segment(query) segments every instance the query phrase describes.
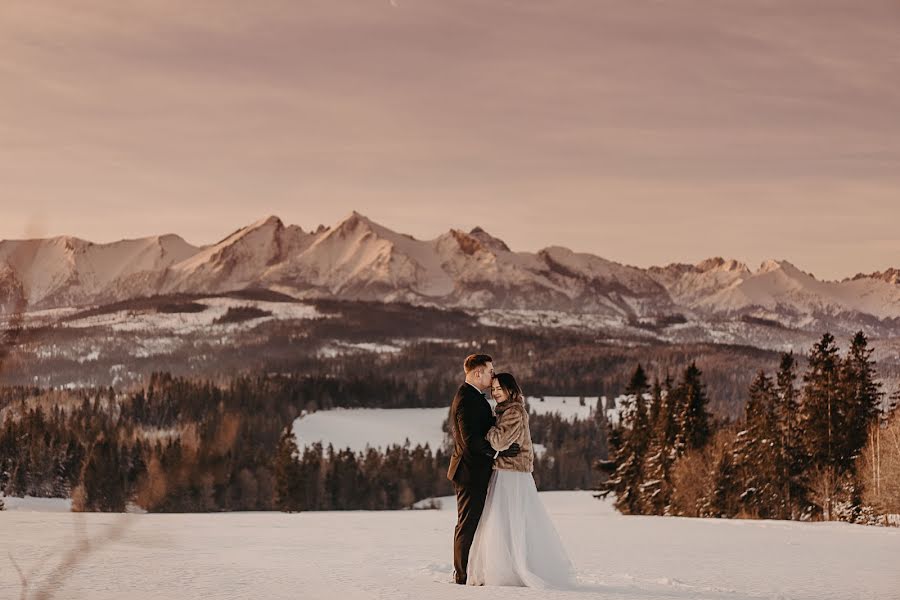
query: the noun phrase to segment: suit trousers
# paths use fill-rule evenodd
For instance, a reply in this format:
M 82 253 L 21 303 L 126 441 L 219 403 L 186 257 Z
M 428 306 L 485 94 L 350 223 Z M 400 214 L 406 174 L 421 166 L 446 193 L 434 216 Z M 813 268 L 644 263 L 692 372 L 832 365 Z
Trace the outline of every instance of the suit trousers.
M 490 478 L 490 471 L 487 477 L 462 485 L 454 483 L 456 491 L 458 518 L 454 536 L 454 579 L 457 584 L 465 584 L 467 579 L 467 566 L 469 553 L 485 504 Z

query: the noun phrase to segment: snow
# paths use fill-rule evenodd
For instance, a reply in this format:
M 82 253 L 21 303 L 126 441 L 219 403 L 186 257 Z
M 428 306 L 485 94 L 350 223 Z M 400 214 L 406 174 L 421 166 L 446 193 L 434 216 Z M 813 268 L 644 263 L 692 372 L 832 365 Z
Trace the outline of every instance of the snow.
M 125 240 L 104 244 L 96 244 L 76 238 L 63 236 L 46 239 L 0 241 L 0 264 L 8 263 L 14 270 L 28 292 L 28 304 L 33 305 L 52 295 L 57 295 L 61 298 L 90 298 L 104 292 L 117 282 L 124 282 L 148 273 L 159 273 L 199 250 L 174 234 Z
M 82 364 L 86 362 L 90 362 L 99 360 L 100 354 L 100 350 L 97 348 L 92 348 L 90 352 L 87 354 L 78 358 L 78 362 Z
M 226 332 L 242 329 L 249 329 L 263 322 L 274 320 L 326 318 L 330 315 L 319 313 L 316 308 L 308 304 L 288 302 L 272 302 L 221 297 L 201 298 L 195 302 L 209 307 L 201 312 L 191 313 L 163 313 L 152 310 L 141 311 L 125 310 L 87 317 L 63 323 L 64 327 L 79 328 L 107 326 L 114 331 L 130 332 L 137 331 L 151 331 L 158 334 L 166 333 L 180 335 L 202 331 L 206 332 L 213 328 Z M 225 315 L 229 308 L 245 307 L 250 306 L 269 312 L 272 316 L 266 316 L 235 323 L 215 324 L 215 320 Z M 163 346 L 159 348 L 150 347 L 137 351 L 143 355 L 148 355 L 164 352 L 171 346 L 164 335 L 154 342 Z
M 547 328 L 581 330 L 599 330 L 610 329 L 623 330 L 627 328 L 627 321 L 619 315 L 613 315 L 586 313 L 570 313 L 554 310 L 510 309 L 492 309 L 490 310 L 478 310 L 477 315 L 478 321 L 481 325 L 514 328 Z M 645 334 L 649 337 L 650 333 L 635 329 L 635 335 Z
M 393 353 L 400 352 L 403 348 L 388 344 L 382 344 L 370 342 L 363 342 L 361 343 L 346 343 L 345 345 L 350 348 L 358 349 L 363 351 L 377 353 Z
M 373 232 L 380 237 L 389 240 L 395 249 L 413 261 L 418 266 L 416 290 L 427 296 L 443 296 L 452 292 L 455 286 L 453 279 L 443 270 L 441 258 L 431 242 L 416 240 L 410 237 L 396 233 L 363 217 Z
M 454 280 L 442 269 L 441 258 L 430 243 L 394 232 L 354 212 L 338 224 L 323 231 L 301 252 L 289 257 L 269 273 L 267 281 L 273 284 L 304 281 L 337 294 L 349 291 L 351 295 L 359 293 L 370 285 L 376 290 L 387 288 L 401 292 L 408 290 L 426 297 L 447 295 L 454 290 Z M 377 299 L 385 299 L 384 293 L 376 291 Z
M 571 420 L 576 418 L 583 420 L 590 418 L 596 409 L 598 401 L 598 397 L 584 397 L 584 403 L 582 406 L 580 397 L 563 397 L 547 396 L 542 398 L 536 397 L 528 397 L 527 401 L 530 411 L 536 414 L 546 414 L 555 413 L 564 419 Z
M 820 312 L 831 314 L 857 311 L 880 318 L 894 318 L 900 316 L 900 286 L 875 276 L 841 281 L 821 281 L 787 261 L 770 259 L 763 262 L 756 271 L 751 272 L 743 263 L 717 258 L 703 261 L 695 266 L 679 265 L 650 269 L 650 275 L 666 288 L 676 303 L 687 308 L 698 308 L 714 313 L 726 314 L 730 312 L 755 307 L 776 311 L 771 318 L 781 320 L 793 316 L 784 313 L 785 307 L 807 317 Z M 803 322 L 795 322 L 794 326 L 803 326 Z
M 20 579 L 8 561 L 10 557 L 28 578 L 30 595 L 37 597 L 75 545 L 90 540 L 92 549 L 64 568 L 53 597 L 71 600 L 147 600 L 161 598 L 212 598 L 450 600 L 476 599 L 559 600 L 580 598 L 630 600 L 758 600 L 763 598 L 823 600 L 897 599 L 900 530 L 849 525 L 620 516 L 606 502 L 593 499 L 589 492 L 549 492 L 540 494 L 578 571 L 581 589 L 565 593 L 515 588 L 466 588 L 450 584 L 455 500 L 443 497 L 441 510 L 370 512 L 167 514 L 101 514 L 0 512 L 0 529 L 4 534 L 4 567 L 0 568 L 0 598 L 20 597 Z
M 403 349 L 396 345 L 386 344 L 382 344 L 371 342 L 353 343 L 338 341 L 336 340 L 322 347 L 317 354 L 321 357 L 332 358 L 339 355 L 362 351 L 380 354 L 390 354 L 399 352 Z
M 29 496 L 22 497 L 4 496 L 0 493 L 0 497 L 3 501 L 5 511 L 38 512 L 70 512 L 72 503 L 71 499 L 65 498 L 40 498 Z
M 219 242 L 203 249 L 172 267 L 165 275 L 165 279 L 161 285 L 163 292 L 226 291 L 256 286 L 272 266 L 287 256 L 301 249 L 310 242 L 311 236 L 297 227 L 285 227 L 278 217 L 269 216 L 234 232 Z
M 367 447 L 384 448 L 395 444 L 403 445 L 408 438 L 412 447 L 428 444 L 433 452 L 442 446 L 445 434 L 440 427 L 448 415 L 448 408 L 409 408 L 405 409 L 339 409 L 315 412 L 298 418 L 292 423 L 299 450 L 318 441 L 325 446 L 330 442 L 336 450 L 349 448 L 355 451 L 364 451 Z
M 623 288 L 640 295 L 654 293 L 654 282 L 644 270 L 624 265 L 593 255 L 585 253 L 577 253 L 567 248 L 558 246 L 551 246 L 542 250 L 539 255 L 545 256 L 555 263 L 564 267 L 569 271 L 582 275 L 587 279 L 597 281 L 620 284 Z
M 136 342 L 131 351 L 132 356 L 139 358 L 143 358 L 160 355 L 166 355 L 175 352 L 184 342 L 183 338 L 172 336 L 154 336 L 148 335 L 142 337 Z
M 303 415 L 294 421 L 293 430 L 300 450 L 318 441 L 327 446 L 330 442 L 337 451 L 348 447 L 355 451 L 364 451 L 367 447 L 382 448 L 392 445 L 403 445 L 408 438 L 412 447 L 428 443 L 433 451 L 443 446 L 445 434 L 442 429 L 443 422 L 447 419 L 449 407 L 435 408 L 367 409 L 362 408 L 325 410 Z M 558 413 L 564 419 L 588 419 L 598 403 L 598 397 L 585 397 L 585 406 L 580 406 L 579 397 L 560 397 L 550 396 L 541 402 L 539 398 L 528 397 L 529 409 L 536 414 Z M 535 444 L 536 455 L 542 455 L 546 449 L 539 444 Z M 607 411 L 608 418 L 616 419 L 615 411 Z
M 510 251 L 505 244 L 478 228 L 469 233 L 453 230 L 432 240 L 421 240 L 393 231 L 355 212 L 336 225 L 311 234 L 271 216 L 240 229 L 213 245 L 198 248 L 171 234 L 99 245 L 72 237 L 0 242 L 0 271 L 10 268 L 27 288 L 29 306 L 54 307 L 175 292 L 206 293 L 250 287 L 268 287 L 295 296 L 312 297 L 330 293 L 342 298 L 443 304 L 486 309 L 479 317 L 484 324 L 493 325 L 628 330 L 630 336 L 654 337 L 651 333 L 627 325 L 634 315 L 646 320 L 662 314 L 698 312 L 725 317 L 748 310 L 771 311 L 775 319 L 797 328 L 804 319 L 822 313 L 836 316 L 856 328 L 861 321 L 855 313 L 884 318 L 900 318 L 900 290 L 895 275 L 876 274 L 839 281 L 821 281 L 785 260 L 767 260 L 754 272 L 735 259 L 711 258 L 694 265 L 676 264 L 661 268 L 640 269 L 554 245 L 535 253 Z M 501 302 L 521 310 L 492 310 Z M 721 333 L 718 341 L 733 341 L 727 333 Z
M 722 289 L 697 300 L 692 305 L 720 312 L 757 306 L 769 309 L 789 307 L 804 315 L 820 313 L 834 314 L 857 311 L 881 318 L 900 318 L 900 286 L 882 280 L 867 278 L 838 282 L 818 280 L 787 261 L 770 260 L 763 263 L 757 271 Z

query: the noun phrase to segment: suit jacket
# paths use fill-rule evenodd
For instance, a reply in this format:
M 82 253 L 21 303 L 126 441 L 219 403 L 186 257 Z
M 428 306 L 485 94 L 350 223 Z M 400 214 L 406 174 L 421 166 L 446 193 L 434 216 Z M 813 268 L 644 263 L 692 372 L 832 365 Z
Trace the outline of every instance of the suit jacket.
M 464 383 L 457 392 L 451 404 L 449 415 L 449 424 L 455 443 L 447 475 L 448 479 L 460 485 L 477 484 L 485 484 L 491 477 L 494 451 L 485 438 L 488 431 L 496 422 L 488 400 L 470 384 Z

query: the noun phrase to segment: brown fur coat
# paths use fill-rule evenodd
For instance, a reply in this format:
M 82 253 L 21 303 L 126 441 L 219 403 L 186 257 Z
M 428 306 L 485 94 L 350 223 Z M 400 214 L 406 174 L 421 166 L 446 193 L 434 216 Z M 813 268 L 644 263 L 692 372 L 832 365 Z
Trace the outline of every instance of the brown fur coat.
M 487 440 L 495 450 L 504 450 L 514 443 L 518 443 L 520 447 L 520 454 L 516 457 L 499 457 L 494 461 L 493 468 L 529 472 L 533 472 L 533 463 L 534 455 L 529 426 L 528 414 L 522 399 L 515 399 L 499 403 L 496 407 L 497 421 L 496 425 L 490 428 L 486 436 Z

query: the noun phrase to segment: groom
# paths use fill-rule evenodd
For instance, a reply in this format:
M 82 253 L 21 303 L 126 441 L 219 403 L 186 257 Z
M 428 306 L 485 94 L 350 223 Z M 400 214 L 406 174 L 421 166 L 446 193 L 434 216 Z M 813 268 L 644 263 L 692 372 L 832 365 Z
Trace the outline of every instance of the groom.
M 465 382 L 458 390 L 450 406 L 449 423 L 455 443 L 449 466 L 448 477 L 454 484 L 457 499 L 458 519 L 454 536 L 454 579 L 457 584 L 465 584 L 467 579 L 467 565 L 470 548 L 484 507 L 494 459 L 498 456 L 513 457 L 519 454 L 519 444 L 514 444 L 507 450 L 497 453 L 484 438 L 496 421 L 492 409 L 484 394 L 491 386 L 494 372 L 491 356 L 483 354 L 474 354 L 467 357 L 464 362 Z

